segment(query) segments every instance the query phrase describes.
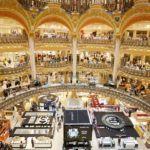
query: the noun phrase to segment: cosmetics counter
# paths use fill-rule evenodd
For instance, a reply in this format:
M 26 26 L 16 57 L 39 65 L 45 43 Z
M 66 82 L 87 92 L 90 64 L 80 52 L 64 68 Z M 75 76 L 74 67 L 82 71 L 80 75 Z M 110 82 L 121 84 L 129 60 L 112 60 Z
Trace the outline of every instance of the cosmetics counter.
M 37 148 L 51 148 L 52 146 L 52 140 L 54 136 L 55 127 L 54 118 L 54 112 L 45 111 L 41 112 L 43 111 L 36 112 L 28 111 L 29 112 L 25 112 L 22 117 L 23 117 L 23 121 L 22 122 L 21 127 L 15 127 L 12 132 L 11 137 L 12 137 L 12 141 L 11 143 L 13 148 L 15 148 L 20 147 L 21 143 L 23 146 L 21 147 L 25 147 L 28 148 L 28 143 L 32 142 L 32 147 Z
M 115 147 L 117 139 L 118 140 L 120 140 L 119 145 L 122 149 L 128 148 L 131 149 L 138 148 L 138 144 L 136 138 L 140 137 L 139 136 L 134 128 L 133 124 L 127 116 L 125 116 L 123 112 L 94 112 L 95 121 L 94 122 L 94 127 L 98 143 L 99 147 Z
M 11 144 L 13 148 L 21 148 L 19 147 L 25 148 L 27 144 L 27 142 L 25 138 L 26 137 L 22 137 L 16 136 L 17 137 L 13 137 L 11 140 Z
M 46 137 L 36 137 L 38 138 L 34 138 L 34 147 L 37 148 L 52 148 L 52 140 L 50 138 Z
M 86 110 L 65 110 L 64 115 L 64 142 L 63 149 L 66 150 L 73 150 L 77 149 L 84 150 L 91 150 L 91 146 L 90 142 L 92 139 L 92 126 L 88 111 Z

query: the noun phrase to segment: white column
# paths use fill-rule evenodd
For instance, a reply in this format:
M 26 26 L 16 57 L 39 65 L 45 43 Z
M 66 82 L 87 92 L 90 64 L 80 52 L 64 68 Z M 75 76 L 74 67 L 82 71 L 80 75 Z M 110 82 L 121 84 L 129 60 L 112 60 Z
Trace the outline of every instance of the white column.
M 34 36 L 30 36 L 29 39 L 29 51 L 30 57 L 31 71 L 32 79 L 35 80 L 36 78 L 36 71 L 35 58 L 35 49 Z
M 134 30 L 133 33 L 133 39 L 137 38 L 136 37 L 136 30 Z
M 149 34 L 150 34 L 148 30 L 146 35 L 148 39 L 149 38 Z
M 73 47 L 72 51 L 73 65 L 72 70 L 73 68 L 72 73 L 73 71 L 72 82 L 74 84 L 76 84 L 76 79 L 77 81 L 76 76 L 76 72 L 77 68 L 76 70 L 77 64 L 77 37 L 75 37 L 77 36 L 73 37 L 73 43 L 72 47 Z
M 146 58 L 144 54 L 141 58 L 141 64 L 145 64 L 145 60 Z
M 133 54 L 130 54 L 130 62 L 133 62 L 134 57 Z
M 114 57 L 114 61 L 113 74 L 113 82 L 116 82 L 118 70 L 120 59 L 120 40 L 117 36 L 116 41 L 115 48 Z
M 127 40 L 129 36 L 129 32 L 127 31 L 125 31 L 125 36 L 124 40 Z

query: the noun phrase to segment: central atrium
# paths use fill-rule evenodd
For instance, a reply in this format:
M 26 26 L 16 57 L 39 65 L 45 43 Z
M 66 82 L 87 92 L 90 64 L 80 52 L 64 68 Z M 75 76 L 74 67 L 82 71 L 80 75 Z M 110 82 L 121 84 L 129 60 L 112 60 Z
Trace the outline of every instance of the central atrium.
M 150 0 L 0 0 L 0 150 L 146 150 L 150 149 Z

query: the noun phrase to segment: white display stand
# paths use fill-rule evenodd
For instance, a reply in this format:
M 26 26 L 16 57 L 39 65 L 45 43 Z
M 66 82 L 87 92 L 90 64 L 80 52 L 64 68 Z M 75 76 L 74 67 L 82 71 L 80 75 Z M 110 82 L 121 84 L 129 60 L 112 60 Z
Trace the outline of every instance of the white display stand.
M 123 143 L 123 147 L 129 149 L 135 149 L 133 148 L 138 147 L 138 143 L 136 139 L 135 141 L 135 139 L 131 137 L 132 138 L 124 139 L 122 143 Z

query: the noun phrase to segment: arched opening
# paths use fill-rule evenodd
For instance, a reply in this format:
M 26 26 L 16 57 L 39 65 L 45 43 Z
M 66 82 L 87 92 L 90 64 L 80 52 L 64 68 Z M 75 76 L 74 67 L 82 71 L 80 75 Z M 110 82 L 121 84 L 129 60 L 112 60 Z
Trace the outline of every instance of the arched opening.
M 12 14 L 12 10 L 11 12 L 7 11 L 0 11 L 0 17 L 4 18 L 3 17 L 9 18 L 16 21 L 17 23 L 18 21 L 18 24 L 22 25 L 22 26 L 26 32 L 27 35 L 29 32 L 29 28 L 30 28 L 28 24 L 25 19 L 25 17 L 24 19 L 21 15 L 13 13 Z
M 109 26 L 106 24 L 97 23 L 93 23 L 91 24 L 87 24 L 87 25 L 82 27 L 80 31 L 80 38 L 83 39 L 99 40 L 112 40 L 113 38 L 113 29 Z
M 36 30 L 36 38 L 44 39 L 55 40 L 55 41 L 58 40 L 60 41 L 61 40 L 67 41 L 69 37 L 68 38 L 69 34 L 69 29 L 63 24 L 58 22 L 52 21 L 54 22 L 47 22 L 43 24 L 40 25 Z
M 10 78 L 7 76 L 11 73 L 16 71 L 17 69 L 17 72 L 22 72 L 28 67 L 29 61 L 29 56 L 25 49 L 21 49 L 21 51 L 12 51 L 13 47 L 17 48 L 19 44 L 20 45 L 23 45 L 27 43 L 28 41 L 28 37 L 25 30 L 23 26 L 13 19 L 5 17 L 1 17 L 0 20 L 0 44 L 2 48 L 0 55 L 0 65 L 1 73 L 5 72 L 7 74 L 0 80 L 2 84 L 3 82 L 3 87 L 5 90 L 5 86 L 9 88 L 13 87 L 19 82 L 20 84 L 20 79 L 22 83 L 26 81 L 25 76 L 27 75 L 22 75 L 18 73 L 17 76 L 15 75 L 11 77 L 12 79 L 10 82 Z M 9 47 L 10 47 L 10 51 L 9 52 L 4 48 Z
M 135 46 L 139 47 L 138 46 L 142 47 L 149 46 L 150 44 L 150 21 L 142 21 L 134 23 L 127 27 L 125 31 L 124 32 L 122 39 L 122 43 L 125 47 L 126 45 Z M 139 70 L 145 70 L 145 71 L 149 69 L 150 67 L 150 56 L 146 55 L 143 54 L 145 53 L 139 54 L 141 53 L 133 55 L 132 53 L 125 53 L 125 51 L 122 60 L 122 65 L 124 66 L 128 66 L 130 69 L 132 66 L 132 69 L 136 70 L 134 71 Z
M 132 25 L 138 23 L 146 22 L 150 21 L 150 15 L 148 14 L 140 14 L 142 15 L 137 14 L 136 16 L 136 14 L 133 16 L 129 18 L 131 19 L 126 19 L 128 20 L 124 23 L 123 21 L 122 24 L 120 27 L 120 31 L 123 35 L 125 31 L 126 29 L 127 31 L 127 27 L 128 28 Z
M 40 20 L 37 22 L 36 27 L 37 28 L 43 24 L 57 22 L 55 23 L 59 23 L 65 26 L 71 31 L 72 28 L 71 27 L 70 23 L 66 20 L 63 18 L 59 16 L 53 16 L 55 15 L 51 16 L 48 16 L 44 17 Z
M 88 24 L 82 28 L 81 27 L 80 34 L 80 42 L 83 44 L 100 44 L 102 45 L 98 47 L 100 48 L 91 51 L 85 48 L 79 51 L 81 52 L 78 53 L 79 61 L 80 65 L 87 66 L 85 67 L 93 66 L 93 70 L 96 65 L 99 69 L 110 68 L 111 68 L 111 64 L 113 64 L 113 55 L 111 52 L 104 48 L 101 47 L 106 44 L 111 44 L 113 41 L 113 28 L 112 28 L 106 24 L 102 23 L 91 23 L 93 24 Z M 91 82 L 95 83 L 99 83 L 106 82 L 106 80 L 104 81 L 102 77 L 101 79 L 100 73 L 91 74 L 90 72 L 88 75 L 86 71 L 83 71 L 79 73 L 79 81 L 82 82 L 82 78 L 84 79 L 88 78 L 87 79 L 90 84 Z
M 36 30 L 36 41 L 41 43 L 53 45 L 55 48 L 55 45 L 60 45 L 68 43 L 71 41 L 70 32 L 68 28 L 64 25 L 59 22 L 52 21 L 54 22 L 48 22 L 40 25 Z M 53 47 L 52 46 L 49 50 L 45 49 L 44 48 L 38 51 L 36 51 L 35 57 L 36 63 L 38 66 L 53 67 L 57 67 L 57 66 L 61 67 L 71 64 L 72 56 L 72 55 L 68 49 L 64 48 L 53 49 Z M 37 70 L 38 74 L 38 78 L 42 81 L 47 80 L 47 82 L 52 83 L 58 82 L 63 83 L 67 82 L 66 79 L 67 77 L 65 76 L 70 76 L 70 74 L 65 71 L 56 70 L 51 72 L 49 70 L 46 75 L 41 75 L 40 67 Z

